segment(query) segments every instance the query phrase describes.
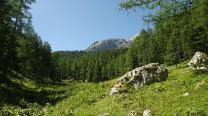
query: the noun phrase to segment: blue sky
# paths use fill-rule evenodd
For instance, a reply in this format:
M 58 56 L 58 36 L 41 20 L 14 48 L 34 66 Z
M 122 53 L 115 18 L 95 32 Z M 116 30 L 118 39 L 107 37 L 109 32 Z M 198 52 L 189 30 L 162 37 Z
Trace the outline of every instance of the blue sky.
M 81 50 L 85 49 L 95 41 L 100 40 L 111 38 L 129 38 L 133 36 L 138 33 L 141 29 L 145 27 L 141 17 L 145 14 L 143 10 L 138 10 L 135 12 L 128 12 L 120 9 L 119 4 L 122 0 L 36 0 L 36 3 L 32 5 L 31 11 L 33 18 L 33 25 L 36 31 L 41 37 L 44 41 L 48 41 L 51 46 L 53 51 L 62 50 Z

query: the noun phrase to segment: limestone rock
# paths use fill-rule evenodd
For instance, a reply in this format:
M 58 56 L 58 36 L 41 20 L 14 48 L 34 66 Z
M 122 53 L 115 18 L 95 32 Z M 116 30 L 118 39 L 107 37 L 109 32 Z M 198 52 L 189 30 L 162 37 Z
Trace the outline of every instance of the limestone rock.
M 110 114 L 108 113 L 104 113 L 102 114 L 97 115 L 99 116 L 110 116 Z
M 119 82 L 119 84 L 118 82 L 115 86 L 114 84 L 114 88 L 113 86 L 111 89 L 110 95 L 113 95 L 119 91 L 124 85 L 123 84 Z
M 188 64 L 193 70 L 200 71 L 208 71 L 208 56 L 204 53 L 200 52 L 196 52 L 192 59 L 190 60 Z
M 166 80 L 168 76 L 168 70 L 163 67 L 157 63 L 152 63 L 141 67 L 139 67 L 129 72 L 128 72 L 121 77 L 119 79 L 117 82 L 111 89 L 110 95 L 113 95 L 118 92 L 121 88 L 125 86 L 125 84 L 131 84 L 136 89 L 137 89 L 143 86 L 143 85 L 147 85 L 152 83 Z
M 138 116 L 138 115 L 135 111 L 131 111 L 128 115 L 129 116 Z
M 204 81 L 202 81 L 198 83 L 197 84 L 195 88 L 196 89 L 198 89 L 202 86 L 206 84 L 206 82 Z
M 104 113 L 103 116 L 110 116 L 109 113 Z
M 188 92 L 187 92 L 182 95 L 185 97 L 186 97 L 190 95 Z
M 152 116 L 151 111 L 148 109 L 147 109 L 143 112 L 143 116 Z

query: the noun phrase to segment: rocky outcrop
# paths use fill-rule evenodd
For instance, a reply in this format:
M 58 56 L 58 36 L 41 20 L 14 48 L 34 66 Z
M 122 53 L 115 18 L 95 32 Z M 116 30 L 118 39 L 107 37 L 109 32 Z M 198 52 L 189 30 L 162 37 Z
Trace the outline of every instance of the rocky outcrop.
M 111 89 L 110 95 L 114 95 L 114 94 L 119 92 L 119 90 L 125 86 L 127 84 L 131 84 L 136 90 L 144 85 L 150 84 L 152 83 L 166 80 L 168 76 L 168 70 L 166 69 L 162 66 L 157 63 L 152 63 L 141 67 L 139 67 L 129 72 L 128 72 L 120 78 L 119 79 L 116 83 Z
M 188 64 L 193 70 L 200 71 L 208 71 L 208 55 L 204 53 L 200 52 L 196 52 L 192 59 L 190 60 Z

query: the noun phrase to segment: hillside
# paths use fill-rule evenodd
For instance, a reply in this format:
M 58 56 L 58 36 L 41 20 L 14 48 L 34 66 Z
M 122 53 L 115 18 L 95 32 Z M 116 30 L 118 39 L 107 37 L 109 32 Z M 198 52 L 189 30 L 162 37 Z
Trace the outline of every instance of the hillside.
M 165 115 L 197 115 L 204 115 L 208 114 L 208 101 L 208 74 L 194 74 L 191 69 L 187 66 L 187 62 L 179 65 L 177 69 L 173 66 L 168 68 L 170 72 L 168 80 L 160 83 L 156 83 L 149 86 L 145 86 L 141 89 L 135 90 L 132 88 L 125 89 L 120 93 L 114 96 L 109 96 L 110 88 L 112 87 L 116 80 L 109 81 L 102 83 L 97 84 L 93 83 L 80 83 L 72 81 L 64 81 L 65 85 L 53 86 L 49 86 L 43 85 L 46 91 L 57 92 L 53 95 L 50 95 L 50 99 L 56 98 L 60 98 L 53 106 L 49 101 L 42 106 L 37 103 L 30 103 L 26 98 L 24 103 L 30 104 L 31 108 L 21 108 L 18 106 L 14 106 L 8 105 L 3 107 L 3 111 L 9 114 L 31 114 L 36 116 L 39 115 L 57 116 L 58 115 L 72 115 L 79 116 L 100 115 L 107 114 L 115 116 L 127 116 L 128 112 L 134 111 L 141 115 L 145 109 L 150 109 L 154 115 L 158 116 Z M 23 84 L 29 89 L 36 88 L 33 82 L 27 81 L 28 83 Z M 185 92 L 190 94 L 187 96 L 183 96 Z M 43 91 L 42 88 L 34 91 Z M 42 96 L 38 99 L 44 99 Z M 203 82 L 203 84 L 198 84 Z M 14 82 L 18 82 L 17 80 Z
M 96 1 L 89 2 L 79 1 L 56 1 L 54 4 L 52 0 L 49 6 L 47 1 L 37 3 L 33 0 L 1 0 L 0 14 L 0 116 L 97 116 L 137 116 L 128 113 L 143 115 L 146 110 L 155 116 L 167 116 L 171 115 L 178 116 L 182 116 L 186 115 L 191 116 L 208 116 L 208 4 L 208 0 L 138 0 L 104 1 L 107 3 L 103 3 Z M 138 13 L 124 17 L 117 13 L 113 15 L 116 3 L 121 10 L 129 11 L 138 9 Z M 82 46 L 87 46 L 87 41 L 94 41 L 95 36 L 97 38 L 110 38 L 106 40 L 97 41 L 84 51 Z M 136 32 L 140 33 L 128 40 L 123 39 Z M 40 16 L 33 15 L 33 10 L 37 6 L 38 11 L 34 11 Z M 36 19 L 41 20 L 38 24 Z M 117 36 L 122 38 L 111 38 Z M 50 6 L 53 9 L 47 10 Z M 35 7 L 31 6 L 34 2 Z

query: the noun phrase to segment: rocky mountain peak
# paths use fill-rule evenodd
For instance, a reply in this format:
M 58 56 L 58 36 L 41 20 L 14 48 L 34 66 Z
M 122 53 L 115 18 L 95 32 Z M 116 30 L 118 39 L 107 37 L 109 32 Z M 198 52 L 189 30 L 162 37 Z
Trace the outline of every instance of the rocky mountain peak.
M 127 39 L 117 38 L 111 38 L 113 39 L 108 39 L 99 41 L 95 41 L 91 46 L 86 49 L 86 51 L 101 51 L 110 49 L 114 49 L 125 48 L 129 46 L 129 41 L 125 40 Z
M 120 38 L 112 38 L 104 40 L 96 41 L 85 50 L 87 51 L 100 51 L 112 49 L 116 49 L 127 48 L 132 44 L 136 37 L 137 36 L 135 36 L 131 38 L 127 40 L 128 39 Z

